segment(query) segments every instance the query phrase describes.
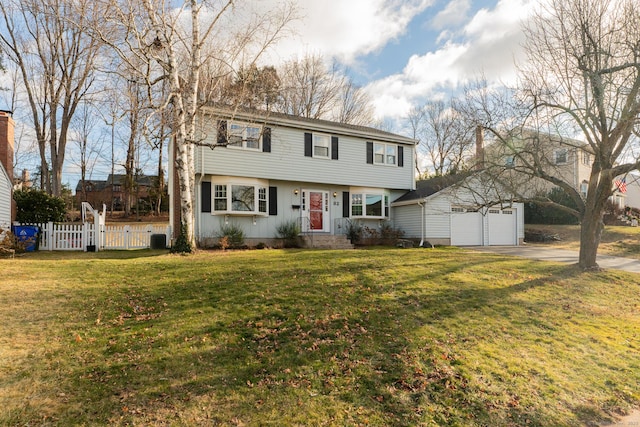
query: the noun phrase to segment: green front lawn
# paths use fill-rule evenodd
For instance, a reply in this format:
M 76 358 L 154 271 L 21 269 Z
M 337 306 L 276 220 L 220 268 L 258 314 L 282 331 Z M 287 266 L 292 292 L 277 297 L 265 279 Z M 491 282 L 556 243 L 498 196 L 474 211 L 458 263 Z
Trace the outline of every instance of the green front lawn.
M 640 403 L 640 276 L 619 272 L 582 273 L 573 267 L 455 249 L 386 249 L 339 251 L 274 251 L 204 252 L 191 256 L 172 256 L 159 251 L 109 252 L 94 254 L 38 253 L 0 261 L 0 425 L 340 425 L 467 425 L 516 426 L 583 425 L 601 422 Z

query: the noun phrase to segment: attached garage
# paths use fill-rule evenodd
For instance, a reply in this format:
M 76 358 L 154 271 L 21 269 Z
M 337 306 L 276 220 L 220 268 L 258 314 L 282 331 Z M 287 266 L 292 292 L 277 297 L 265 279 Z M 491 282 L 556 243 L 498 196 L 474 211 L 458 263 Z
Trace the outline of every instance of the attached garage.
M 469 211 L 462 207 L 451 207 L 451 245 L 460 246 L 481 246 L 483 243 L 483 221 L 482 214 L 477 211 Z
M 517 234 L 517 213 L 516 209 L 497 209 L 493 208 L 488 210 L 487 216 L 488 218 L 488 245 L 518 245 Z
M 459 184 L 460 180 L 467 180 L 471 177 L 454 177 L 448 176 L 417 182 L 417 189 L 392 202 L 392 213 L 395 226 L 404 232 L 404 237 L 434 244 L 462 246 L 519 245 L 524 239 L 524 204 L 515 203 L 489 207 L 483 206 L 478 198 L 479 191 L 465 191 L 470 184 L 466 182 Z M 498 198 L 494 195 L 488 195 L 492 201 Z

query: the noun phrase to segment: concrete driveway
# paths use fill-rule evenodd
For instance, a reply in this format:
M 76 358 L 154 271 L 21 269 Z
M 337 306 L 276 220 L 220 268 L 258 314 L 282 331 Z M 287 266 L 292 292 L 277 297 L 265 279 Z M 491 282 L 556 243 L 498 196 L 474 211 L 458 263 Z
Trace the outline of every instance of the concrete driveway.
M 537 260 L 561 262 L 565 263 L 574 264 L 578 263 L 578 252 L 569 250 L 557 249 L 543 245 L 523 245 L 521 246 L 495 246 L 469 247 L 475 250 L 513 256 L 518 256 Z M 621 270 L 629 272 L 640 273 L 640 260 L 627 258 L 603 255 L 598 255 L 597 260 L 600 267 L 607 269 Z

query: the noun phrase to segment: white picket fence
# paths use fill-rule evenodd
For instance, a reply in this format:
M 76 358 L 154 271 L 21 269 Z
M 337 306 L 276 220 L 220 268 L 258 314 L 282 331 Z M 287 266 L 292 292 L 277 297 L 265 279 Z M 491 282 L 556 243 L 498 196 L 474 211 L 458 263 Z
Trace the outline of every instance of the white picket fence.
M 45 224 L 21 224 L 25 225 L 37 225 L 40 229 L 40 237 L 39 250 L 59 251 L 70 250 L 77 250 L 86 251 L 90 248 L 91 250 L 130 249 L 136 249 L 151 248 L 151 234 L 164 234 L 168 244 L 171 234 L 171 227 L 167 225 L 98 225 L 89 222 L 81 223 L 64 223 L 58 224 L 50 222 Z

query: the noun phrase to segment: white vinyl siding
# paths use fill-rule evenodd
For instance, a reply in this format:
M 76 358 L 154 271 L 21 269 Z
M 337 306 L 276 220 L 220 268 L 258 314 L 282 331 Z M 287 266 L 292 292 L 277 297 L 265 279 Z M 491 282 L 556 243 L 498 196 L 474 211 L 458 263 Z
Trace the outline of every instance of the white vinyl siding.
M 265 153 L 254 150 L 240 150 L 224 148 L 211 149 L 204 147 L 196 148 L 196 173 L 240 176 L 288 181 L 300 181 L 332 185 L 359 186 L 409 190 L 413 182 L 413 167 L 390 167 L 371 169 L 371 165 L 366 163 L 366 143 L 369 139 L 338 135 L 340 143 L 340 158 L 329 162 L 319 161 L 315 158 L 304 156 L 304 129 L 297 129 L 271 126 L 271 153 Z M 413 146 L 407 144 L 404 150 L 404 165 L 413 165 Z M 211 127 L 206 133 L 211 141 L 215 141 L 216 129 Z

